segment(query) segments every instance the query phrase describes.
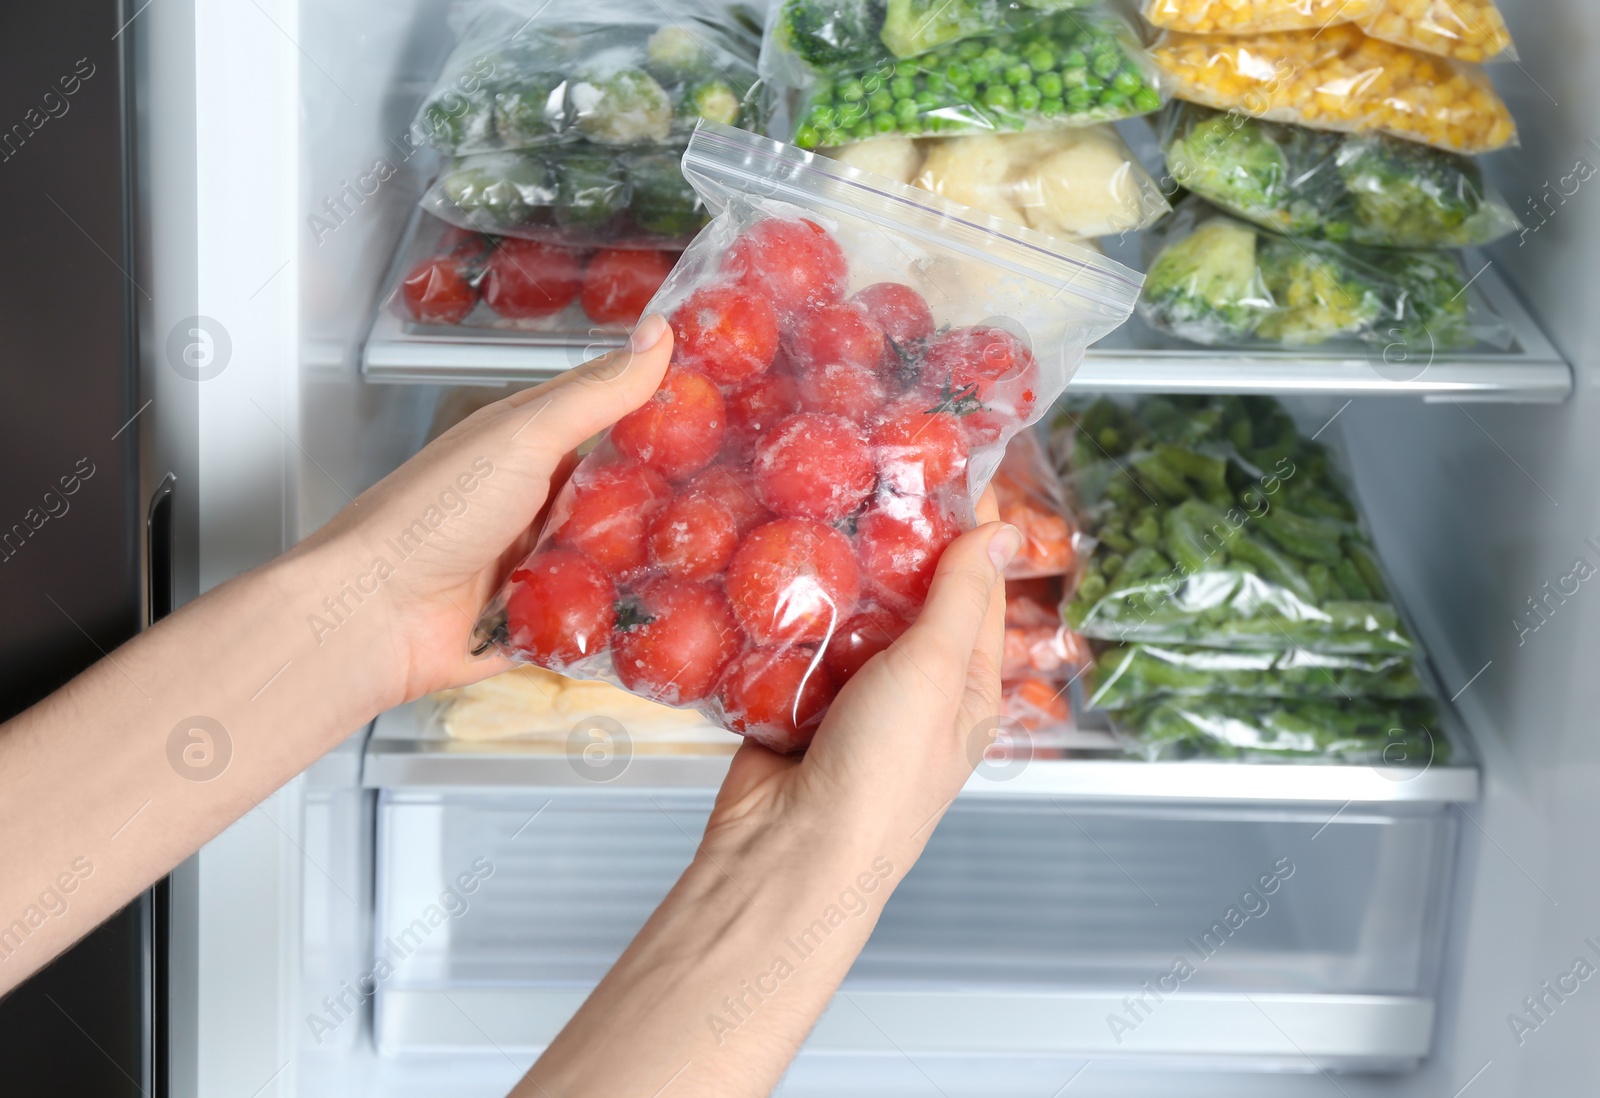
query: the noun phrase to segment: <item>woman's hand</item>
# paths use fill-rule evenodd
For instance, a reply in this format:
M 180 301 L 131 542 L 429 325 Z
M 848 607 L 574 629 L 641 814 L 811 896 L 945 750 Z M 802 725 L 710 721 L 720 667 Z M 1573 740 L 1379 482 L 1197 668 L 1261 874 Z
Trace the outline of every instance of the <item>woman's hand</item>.
M 442 688 L 470 683 L 511 667 L 510 660 L 492 653 L 476 659 L 468 654 L 474 623 L 508 573 L 532 547 L 548 500 L 570 470 L 570 456 L 579 444 L 644 403 L 656 389 L 670 360 L 673 336 L 663 317 L 651 316 L 641 322 L 626 346 L 546 383 L 483 408 L 437 438 L 413 458 L 361 496 L 295 552 L 332 552 L 345 558 L 344 572 L 378 581 L 386 627 L 375 632 L 391 650 L 376 654 L 375 666 L 387 669 L 389 705 L 397 705 Z

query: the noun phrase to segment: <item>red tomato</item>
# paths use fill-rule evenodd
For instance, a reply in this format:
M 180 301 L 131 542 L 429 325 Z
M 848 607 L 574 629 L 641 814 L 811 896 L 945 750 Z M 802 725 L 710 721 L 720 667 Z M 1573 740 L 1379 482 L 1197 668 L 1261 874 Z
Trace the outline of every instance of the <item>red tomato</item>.
M 940 336 L 929 346 L 923 365 L 920 392 L 932 396 L 947 409 L 963 417 L 963 426 L 972 445 L 985 445 L 997 442 L 1005 428 L 1019 426 L 1031 416 L 1037 398 L 1038 366 L 1034 356 L 1022 340 L 1007 330 L 987 325 L 953 329 Z
M 729 727 L 781 754 L 800 753 L 809 745 L 836 690 L 833 681 L 818 655 L 803 649 L 770 647 L 752 649 L 732 662 L 725 673 L 718 693 Z
M 411 316 L 422 324 L 457 324 L 471 312 L 478 300 L 478 291 L 468 280 L 466 265 L 462 259 L 447 257 L 432 257 L 420 263 L 407 275 L 402 284 L 402 297 Z
M 740 535 L 737 520 L 726 504 L 714 496 L 690 491 L 676 497 L 656 515 L 649 528 L 649 550 L 651 561 L 667 574 L 688 580 L 706 580 L 721 572 L 737 544 Z
M 631 325 L 639 320 L 644 308 L 670 272 L 677 258 L 671 253 L 649 250 L 602 249 L 593 256 L 584 272 L 579 301 L 585 313 L 595 323 Z
M 743 628 L 760 643 L 822 641 L 851 613 L 860 588 L 860 572 L 850 543 L 841 533 L 821 523 L 795 519 L 780 519 L 753 530 L 737 548 L 726 571 L 725 586 Z
M 841 686 L 852 678 L 870 658 L 885 650 L 906 631 L 910 624 L 906 619 L 881 608 L 872 607 L 852 617 L 830 638 L 825 651 L 825 663 L 836 682 Z
M 726 507 L 734 518 L 741 538 L 751 530 L 772 520 L 773 516 L 760 502 L 756 495 L 752 476 L 744 468 L 718 464 L 709 467 L 697 474 L 685 484 L 685 494 L 706 495 L 716 499 Z
M 435 251 L 438 255 L 448 254 L 458 256 L 480 254 L 493 246 L 496 239 L 474 231 L 454 226 L 448 226 L 439 238 Z
M 737 454 L 747 454 L 752 450 L 760 436 L 781 420 L 800 410 L 800 397 L 794 380 L 785 373 L 769 372 L 749 382 L 726 397 L 727 413 L 727 439 Z
M 726 665 L 741 650 L 743 639 L 724 594 L 712 585 L 671 578 L 654 580 L 642 590 L 635 601 L 625 604 L 617 623 L 613 649 L 614 667 L 623 685 L 635 693 L 671 705 L 685 705 L 709 695 Z
M 885 364 L 898 368 L 902 356 L 913 357 L 923 342 L 932 336 L 935 328 L 932 312 L 923 296 L 914 289 L 901 283 L 883 282 L 866 287 L 851 297 L 850 301 L 862 308 L 883 332 L 888 342 L 895 346 L 885 346 L 886 357 Z
M 804 378 L 811 370 L 840 363 L 878 370 L 885 356 L 884 331 L 859 307 L 845 302 L 809 310 L 795 320 L 792 334 L 785 343 L 797 375 Z
M 778 348 L 778 321 L 772 307 L 760 295 L 737 286 L 721 285 L 698 288 L 672 313 L 671 322 L 675 336 L 673 360 L 702 371 L 721 384 L 734 385 L 767 371 Z
M 888 389 L 883 378 L 874 367 L 845 362 L 835 362 L 799 371 L 797 384 L 801 405 L 808 411 L 844 417 L 858 424 L 870 421 L 888 399 Z
M 841 301 L 848 279 L 847 261 L 839 245 L 825 229 L 811 220 L 770 218 L 757 223 L 735 240 L 724 258 L 723 269 L 744 284 L 761 291 L 780 314 L 789 314 Z
M 561 311 L 577 297 L 581 286 L 582 266 L 579 257 L 569 249 L 528 240 L 506 238 L 501 241 L 487 262 L 483 282 L 483 296 L 486 303 L 501 316 L 516 319 L 547 317 Z
M 884 495 L 859 518 L 856 533 L 856 544 L 866 585 L 889 607 L 909 614 L 925 601 L 939 557 L 946 545 L 960 533 L 958 526 L 927 498 Z
M 968 443 L 960 421 L 953 413 L 925 411 L 926 398 L 914 397 L 897 406 L 897 410 L 873 429 L 870 440 L 882 482 L 901 494 L 924 495 L 955 481 L 965 473 L 968 456 Z
M 614 577 L 623 578 L 648 564 L 646 537 L 649 523 L 671 497 L 671 489 L 660 475 L 649 468 L 626 461 L 595 465 L 587 461 L 575 472 L 557 516 L 564 506 L 566 513 L 554 535 L 555 543 L 585 553 Z
M 604 650 L 608 646 L 615 616 L 616 593 L 612 582 L 600 566 L 579 552 L 556 548 L 538 552 L 512 573 L 506 608 L 507 638 L 513 648 L 543 666 L 559 669 Z
M 619 451 L 675 480 L 707 466 L 722 446 L 726 420 L 725 404 L 719 390 L 704 374 L 685 368 L 670 368 L 656 393 L 641 407 L 621 418 L 612 428 L 610 439 Z
M 870 495 L 877 477 L 860 429 L 841 416 L 801 412 L 782 421 L 765 434 L 757 444 L 753 466 L 757 497 L 769 508 L 781 516 L 833 521 L 853 512 Z

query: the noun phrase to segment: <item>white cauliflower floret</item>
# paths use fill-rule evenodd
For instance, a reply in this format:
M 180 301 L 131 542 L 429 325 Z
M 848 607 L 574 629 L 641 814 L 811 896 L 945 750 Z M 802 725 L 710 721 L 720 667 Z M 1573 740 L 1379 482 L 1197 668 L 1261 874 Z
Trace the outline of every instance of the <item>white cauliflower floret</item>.
M 903 184 L 910 183 L 922 161 L 922 154 L 912 139 L 904 136 L 884 136 L 853 143 L 833 150 L 829 154 L 831 158 L 850 167 L 889 178 Z
M 990 135 L 974 135 L 939 141 L 930 149 L 914 182 L 917 186 L 955 201 L 1017 224 L 1026 224 L 1023 214 L 1013 200 L 1014 185 L 1011 180 L 1013 164 L 1005 137 Z

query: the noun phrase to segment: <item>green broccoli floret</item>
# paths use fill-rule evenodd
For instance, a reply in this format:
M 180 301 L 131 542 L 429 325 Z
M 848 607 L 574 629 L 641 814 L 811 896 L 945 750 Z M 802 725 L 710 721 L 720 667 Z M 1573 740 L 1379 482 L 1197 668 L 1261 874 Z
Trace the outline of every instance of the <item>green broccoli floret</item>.
M 1159 327 L 1181 337 L 1205 344 L 1240 340 L 1250 336 L 1273 306 L 1261 280 L 1256 259 L 1257 230 L 1224 217 L 1217 217 L 1203 223 L 1188 236 L 1166 247 L 1150 266 L 1140 303 L 1141 311 Z
M 534 145 L 560 134 L 567 124 L 563 76 L 553 73 L 535 73 L 521 79 L 515 84 L 501 87 L 494 95 L 494 125 L 496 136 L 503 147 L 513 149 Z
M 672 84 L 690 78 L 708 67 L 710 56 L 706 46 L 690 31 L 676 24 L 666 24 L 653 33 L 646 43 L 646 68 L 663 83 Z
M 810 65 L 821 71 L 834 71 L 856 67 L 878 58 L 882 52 L 879 36 L 885 17 L 883 0 L 785 0 L 780 16 L 779 34 L 785 45 Z
M 448 89 L 424 106 L 421 125 L 430 144 L 447 151 L 482 149 L 489 145 L 493 130 L 493 111 L 492 98 L 488 90 L 481 87 L 469 93 Z
M 1400 343 L 1421 353 L 1470 345 L 1476 340 L 1469 323 L 1467 292 L 1458 260 L 1451 253 L 1381 249 L 1365 253 L 1392 283 L 1390 317 L 1371 336 L 1373 341 L 1386 344 Z
M 1347 140 L 1339 158 L 1339 171 L 1354 203 L 1358 242 L 1415 247 L 1465 246 L 1484 242 L 1515 228 L 1516 220 L 1503 205 L 1487 197 L 1480 168 L 1468 157 L 1387 136 Z
M 1281 146 L 1269 139 L 1257 122 L 1241 114 L 1216 113 L 1180 130 L 1165 149 L 1166 165 L 1176 183 L 1216 203 L 1281 231 L 1289 231 L 1287 214 L 1279 208 L 1285 203 L 1287 167 Z
M 740 97 L 728 82 L 720 78 L 712 78 L 691 86 L 685 90 L 683 100 L 680 106 L 680 115 L 692 119 L 697 117 L 729 125 L 737 124 L 742 106 Z
M 622 69 L 605 76 L 579 81 L 572 86 L 571 97 L 578 127 L 590 140 L 600 144 L 623 145 L 664 141 L 669 136 L 673 115 L 672 100 L 659 83 L 647 73 L 638 69 Z
M 1366 332 L 1382 313 L 1384 294 L 1377 280 L 1325 246 L 1320 248 L 1304 243 L 1275 237 L 1263 240 L 1259 254 L 1261 275 L 1277 307 L 1259 326 L 1256 333 L 1262 338 L 1297 345 L 1315 344 L 1337 336 Z

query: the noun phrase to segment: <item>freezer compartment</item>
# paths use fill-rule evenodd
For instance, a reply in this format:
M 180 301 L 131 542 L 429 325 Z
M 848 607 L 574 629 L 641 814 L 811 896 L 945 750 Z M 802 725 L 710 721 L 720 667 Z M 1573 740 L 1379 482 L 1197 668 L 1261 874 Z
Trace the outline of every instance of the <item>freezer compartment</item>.
M 1432 1000 L 1456 822 L 1448 805 L 1108 805 L 1056 797 L 1024 804 L 963 799 L 951 810 L 889 904 L 839 996 L 806 1046 L 812 1052 L 924 1052 L 1192 1059 L 1237 1065 L 1400 1069 L 1427 1054 L 1432 1030 Z M 375 1038 L 380 1054 L 534 1051 L 550 1039 L 631 938 L 695 852 L 710 805 L 709 794 L 666 791 L 390 791 L 379 796 L 374 930 Z M 773 946 L 802 960 L 827 925 L 797 917 L 794 934 Z

